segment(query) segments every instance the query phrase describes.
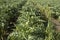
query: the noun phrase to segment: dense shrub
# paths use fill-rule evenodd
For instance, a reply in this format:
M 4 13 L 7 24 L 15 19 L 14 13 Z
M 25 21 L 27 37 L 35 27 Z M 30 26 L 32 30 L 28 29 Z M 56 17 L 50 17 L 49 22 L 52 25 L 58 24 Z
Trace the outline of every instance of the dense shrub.
M 52 24 L 51 25 L 50 18 L 51 16 L 50 16 L 50 10 L 49 9 L 42 6 L 40 4 L 39 5 L 34 3 L 34 2 L 31 2 L 31 1 L 27 2 L 25 6 L 22 7 L 22 10 L 20 12 L 21 12 L 21 15 L 18 17 L 17 24 L 16 24 L 16 30 L 13 33 L 10 34 L 8 38 L 8 40 L 17 40 L 18 39 L 18 40 L 53 40 L 54 39 L 54 31 L 55 30 Z M 44 15 L 44 12 L 46 14 L 48 13 L 48 15 Z M 49 10 L 48 12 L 47 10 Z M 47 12 L 46 11 L 47 11 Z
M 24 6 L 25 3 L 26 3 L 26 0 L 23 0 L 23 1 L 22 0 L 19 1 L 19 0 L 16 1 L 17 0 L 13 1 L 12 0 L 7 2 L 7 0 L 5 1 L 2 0 L 2 2 L 0 4 L 3 4 L 3 5 L 1 5 L 1 7 L 0 7 L 0 40 L 6 40 L 6 37 L 13 31 L 13 29 L 17 28 L 14 25 L 16 23 L 16 21 L 19 15 L 20 15 L 20 12 L 19 12 L 21 10 L 22 6 Z M 24 2 L 22 3 L 22 2 Z M 8 3 L 9 2 L 9 3 Z M 13 3 L 12 2 L 13 2 Z M 15 3 L 16 2 L 16 3 Z M 12 4 L 11 3 L 12 3 Z
M 1 1 L 0 4 L 1 5 L 0 8 L 0 40 L 60 40 L 60 33 L 58 32 L 56 32 L 55 25 L 51 22 L 51 18 L 54 18 L 59 20 L 60 18 L 60 13 L 59 9 L 60 11 L 59 6 L 56 6 L 56 8 L 54 3 L 48 4 L 45 5 L 45 3 L 44 5 L 45 1 L 44 2 L 43 4 L 41 0 L 36 0 L 38 1 L 34 0 L 0 0 Z M 47 3 L 47 0 L 46 1 Z

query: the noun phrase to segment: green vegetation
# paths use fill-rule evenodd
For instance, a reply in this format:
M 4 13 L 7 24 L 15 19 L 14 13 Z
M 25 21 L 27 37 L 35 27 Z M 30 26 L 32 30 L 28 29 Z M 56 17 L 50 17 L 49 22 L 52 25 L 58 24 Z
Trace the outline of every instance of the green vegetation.
M 41 0 L 43 1 L 39 0 L 0 0 L 0 40 L 60 40 L 60 32 L 57 31 L 56 26 L 51 20 L 51 18 L 53 18 L 59 21 L 60 23 L 60 5 L 59 4 L 60 0 Z

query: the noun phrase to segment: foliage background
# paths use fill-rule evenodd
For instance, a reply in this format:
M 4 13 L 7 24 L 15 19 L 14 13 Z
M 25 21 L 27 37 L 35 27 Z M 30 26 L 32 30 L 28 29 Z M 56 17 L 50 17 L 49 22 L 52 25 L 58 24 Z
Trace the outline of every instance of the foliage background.
M 39 0 L 0 0 L 0 40 L 59 40 L 60 38 L 60 33 L 58 32 L 56 32 L 55 25 L 50 21 L 52 17 L 56 19 L 60 20 L 60 3 L 59 5 L 60 1 L 60 0 L 41 0 L 43 1 Z

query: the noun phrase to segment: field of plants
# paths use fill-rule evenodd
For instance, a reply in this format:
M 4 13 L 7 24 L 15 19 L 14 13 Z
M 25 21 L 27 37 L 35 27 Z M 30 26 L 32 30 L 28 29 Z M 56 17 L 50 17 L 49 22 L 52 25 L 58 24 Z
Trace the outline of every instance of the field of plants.
M 0 40 L 60 40 L 60 0 L 0 0 Z

